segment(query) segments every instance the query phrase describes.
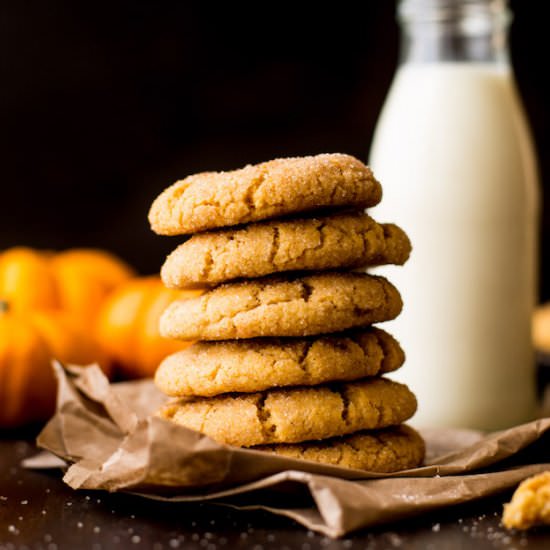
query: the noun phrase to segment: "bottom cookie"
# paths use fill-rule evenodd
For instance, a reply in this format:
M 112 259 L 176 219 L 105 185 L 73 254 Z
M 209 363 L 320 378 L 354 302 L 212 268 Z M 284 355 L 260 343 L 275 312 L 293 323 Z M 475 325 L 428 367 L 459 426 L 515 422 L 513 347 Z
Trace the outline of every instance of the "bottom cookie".
M 401 425 L 395 427 L 379 430 L 357 432 L 347 436 L 297 444 L 280 444 L 252 447 L 253 449 L 265 451 L 291 458 L 303 459 L 326 464 L 381 473 L 388 473 L 416 467 L 422 464 L 425 453 L 425 444 L 421 436 L 412 428 L 406 425 Z

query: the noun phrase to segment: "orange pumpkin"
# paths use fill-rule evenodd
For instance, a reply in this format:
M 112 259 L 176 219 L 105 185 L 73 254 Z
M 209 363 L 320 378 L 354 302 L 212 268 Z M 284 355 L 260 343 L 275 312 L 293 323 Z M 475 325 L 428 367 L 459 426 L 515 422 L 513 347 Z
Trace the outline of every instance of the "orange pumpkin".
M 42 421 L 48 418 L 53 411 L 56 391 L 56 386 L 51 365 L 52 358 L 56 358 L 63 362 L 83 365 L 98 361 L 106 371 L 104 356 L 99 346 L 83 327 L 68 314 L 60 311 L 30 311 L 23 314 L 12 310 L 6 301 L 0 301 L 0 427 L 15 427 L 34 421 Z
M 21 425 L 31 421 L 44 420 L 52 413 L 56 390 L 50 359 L 56 358 L 63 362 L 81 364 L 99 362 L 109 375 L 107 360 L 95 336 L 95 321 L 102 301 L 118 285 L 133 276 L 133 270 L 118 258 L 105 251 L 96 249 L 73 249 L 58 253 L 22 247 L 15 247 L 0 253 L 0 425 L 4 427 Z
M 135 274 L 129 266 L 113 255 L 105 251 L 96 249 L 72 249 L 59 253 L 39 251 L 23 247 L 16 247 L 7 250 L 0 254 L 0 299 L 8 302 L 12 311 L 19 312 L 41 309 L 59 309 L 69 313 L 88 327 L 93 327 L 100 304 L 111 291 L 120 284 Z
M 173 300 L 190 298 L 200 295 L 204 290 L 198 289 L 173 290 L 165 288 L 158 276 L 138 277 L 120 286 L 104 303 L 98 318 L 98 338 L 105 351 L 113 358 L 122 378 L 139 378 L 152 376 L 161 360 L 169 354 L 188 346 L 192 343 L 167 339 L 160 336 L 158 326 L 161 313 Z

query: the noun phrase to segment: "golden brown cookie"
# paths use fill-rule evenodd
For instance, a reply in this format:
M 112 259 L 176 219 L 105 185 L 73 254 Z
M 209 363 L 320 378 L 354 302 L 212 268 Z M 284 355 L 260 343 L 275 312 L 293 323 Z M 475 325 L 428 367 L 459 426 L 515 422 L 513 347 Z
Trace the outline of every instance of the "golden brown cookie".
M 192 175 L 175 183 L 163 191 L 154 201 L 149 212 L 149 221 L 154 232 L 164 235 L 187 234 L 222 227 L 262 220 L 321 208 L 351 206 L 362 208 L 376 205 L 382 197 L 381 186 L 367 166 L 354 157 L 343 154 L 323 154 L 314 156 L 277 159 L 227 172 L 209 172 Z
M 550 471 L 546 471 L 526 479 L 520 484 L 514 493 L 511 502 L 505 504 L 502 519 L 504 526 L 509 529 L 528 529 L 537 525 L 550 525 Z
M 160 331 L 163 336 L 191 340 L 221 340 L 270 336 L 303 336 L 335 332 L 393 319 L 400 313 L 402 306 L 400 294 L 394 286 L 382 277 L 350 272 L 327 272 L 307 276 L 290 278 L 272 277 L 225 284 L 219 286 L 196 298 L 171 303 L 160 317 Z
M 253 278 L 280 272 L 303 270 L 321 270 L 343 268 L 357 268 L 369 265 L 394 264 L 402 265 L 408 259 L 411 248 L 410 242 L 403 230 L 392 224 L 379 224 L 362 211 L 321 217 L 291 220 L 287 219 L 253 224 L 242 227 L 198 234 L 193 236 L 170 254 L 161 269 L 161 278 L 168 288 L 179 288 L 199 284 L 216 284 L 239 278 Z
M 232 394 L 215 397 L 185 399 L 165 405 L 158 413 L 161 417 L 205 434 L 219 442 L 237 446 L 249 446 L 273 443 L 290 443 L 334 437 L 352 433 L 361 430 L 376 429 L 401 424 L 413 415 L 417 405 L 415 396 L 405 385 L 383 378 L 368 378 L 360 381 L 319 386 L 269 390 L 250 394 Z
M 371 472 L 388 473 L 421 466 L 425 453 L 425 443 L 421 436 L 412 428 L 406 425 L 401 425 L 380 430 L 357 432 L 350 435 L 318 441 L 290 444 L 278 444 L 254 447 L 254 449 L 269 452 L 290 458 L 303 459 L 343 467 L 366 470 Z
M 271 338 L 234 341 L 208 342 L 197 342 L 187 349 L 174 353 L 163 360 L 155 373 L 155 383 L 160 390 L 168 395 L 180 397 L 193 396 L 212 396 L 230 392 L 258 392 L 272 387 L 305 385 L 310 386 L 333 381 L 354 380 L 395 370 L 403 364 L 404 354 L 397 341 L 382 329 L 371 328 L 321 337 L 297 338 Z

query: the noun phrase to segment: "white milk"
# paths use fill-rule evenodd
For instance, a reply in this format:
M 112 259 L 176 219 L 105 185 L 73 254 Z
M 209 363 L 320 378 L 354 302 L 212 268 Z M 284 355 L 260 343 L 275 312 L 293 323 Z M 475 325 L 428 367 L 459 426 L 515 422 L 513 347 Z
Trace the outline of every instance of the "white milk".
M 535 366 L 530 334 L 530 321 L 536 290 L 538 210 L 538 182 L 532 142 L 509 69 L 487 64 L 441 62 L 424 64 L 405 64 L 398 69 L 375 133 L 368 162 L 383 186 L 382 204 L 370 210 L 375 220 L 397 222 L 409 235 L 414 249 L 405 267 L 382 267 L 375 271 L 388 277 L 402 293 L 404 310 L 396 320 L 382 325 L 400 340 L 407 357 L 404 367 L 392 377 L 408 384 L 418 397 L 419 408 L 411 424 L 418 426 L 453 426 L 495 430 L 529 420 L 535 412 Z

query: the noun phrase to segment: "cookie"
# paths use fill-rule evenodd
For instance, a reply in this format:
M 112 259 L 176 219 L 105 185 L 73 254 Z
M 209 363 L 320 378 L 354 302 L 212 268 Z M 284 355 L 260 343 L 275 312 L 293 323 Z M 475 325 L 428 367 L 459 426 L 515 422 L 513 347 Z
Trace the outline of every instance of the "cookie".
M 388 473 L 417 467 L 421 465 L 425 455 L 425 443 L 421 436 L 412 428 L 406 425 L 402 425 L 385 429 L 354 433 L 350 435 L 318 441 L 292 444 L 277 444 L 266 446 L 253 447 L 256 449 L 291 458 L 302 459 L 343 467 L 366 470 L 371 472 Z
M 382 192 L 380 184 L 374 177 L 370 169 L 354 157 L 343 154 L 322 154 L 313 156 L 277 159 L 227 172 L 208 172 L 191 175 L 167 188 L 154 201 L 149 212 L 149 221 L 154 233 L 165 235 L 189 234 L 215 228 L 230 226 L 328 207 L 350 206 L 363 208 L 375 205 L 381 200 Z
M 174 353 L 163 360 L 155 373 L 155 382 L 158 388 L 166 394 L 179 397 L 194 396 L 212 396 L 229 392 L 257 392 L 273 387 L 302 385 L 310 386 L 333 381 L 354 380 L 393 371 L 403 364 L 404 354 L 397 341 L 383 330 L 372 327 L 367 329 L 320 337 L 284 339 L 279 338 L 213 342 L 197 342 L 187 349 Z
M 183 400 L 165 405 L 159 412 L 159 416 L 207 435 L 221 443 L 237 446 L 250 446 L 273 443 L 290 443 L 327 438 L 349 434 L 361 430 L 376 429 L 400 424 L 412 416 L 416 410 L 417 403 L 414 395 L 405 385 L 383 378 L 369 378 L 360 381 L 319 386 L 269 390 L 250 394 L 232 394 L 215 397 Z
M 216 284 L 239 278 L 254 278 L 280 272 L 303 270 L 321 270 L 343 268 L 357 268 L 370 265 L 393 264 L 402 265 L 408 259 L 411 248 L 410 242 L 403 230 L 392 224 L 378 224 L 363 211 L 308 219 L 282 220 L 251 224 L 244 227 L 197 234 L 178 247 L 168 256 L 161 269 L 161 277 L 166 287 L 179 288 L 199 284 Z
M 505 527 L 509 529 L 518 529 L 522 530 L 530 528 L 537 525 L 550 525 L 550 470 L 530 477 L 523 481 L 515 491 L 510 502 L 504 505 L 504 509 L 502 517 L 502 521 Z
M 165 337 L 193 340 L 220 340 L 274 336 L 303 336 L 335 332 L 371 324 L 395 318 L 401 312 L 402 304 L 400 295 L 396 288 L 383 277 L 351 272 L 328 272 L 292 278 L 269 277 L 220 285 L 196 298 L 176 301 L 169 305 L 160 317 L 160 332 Z

